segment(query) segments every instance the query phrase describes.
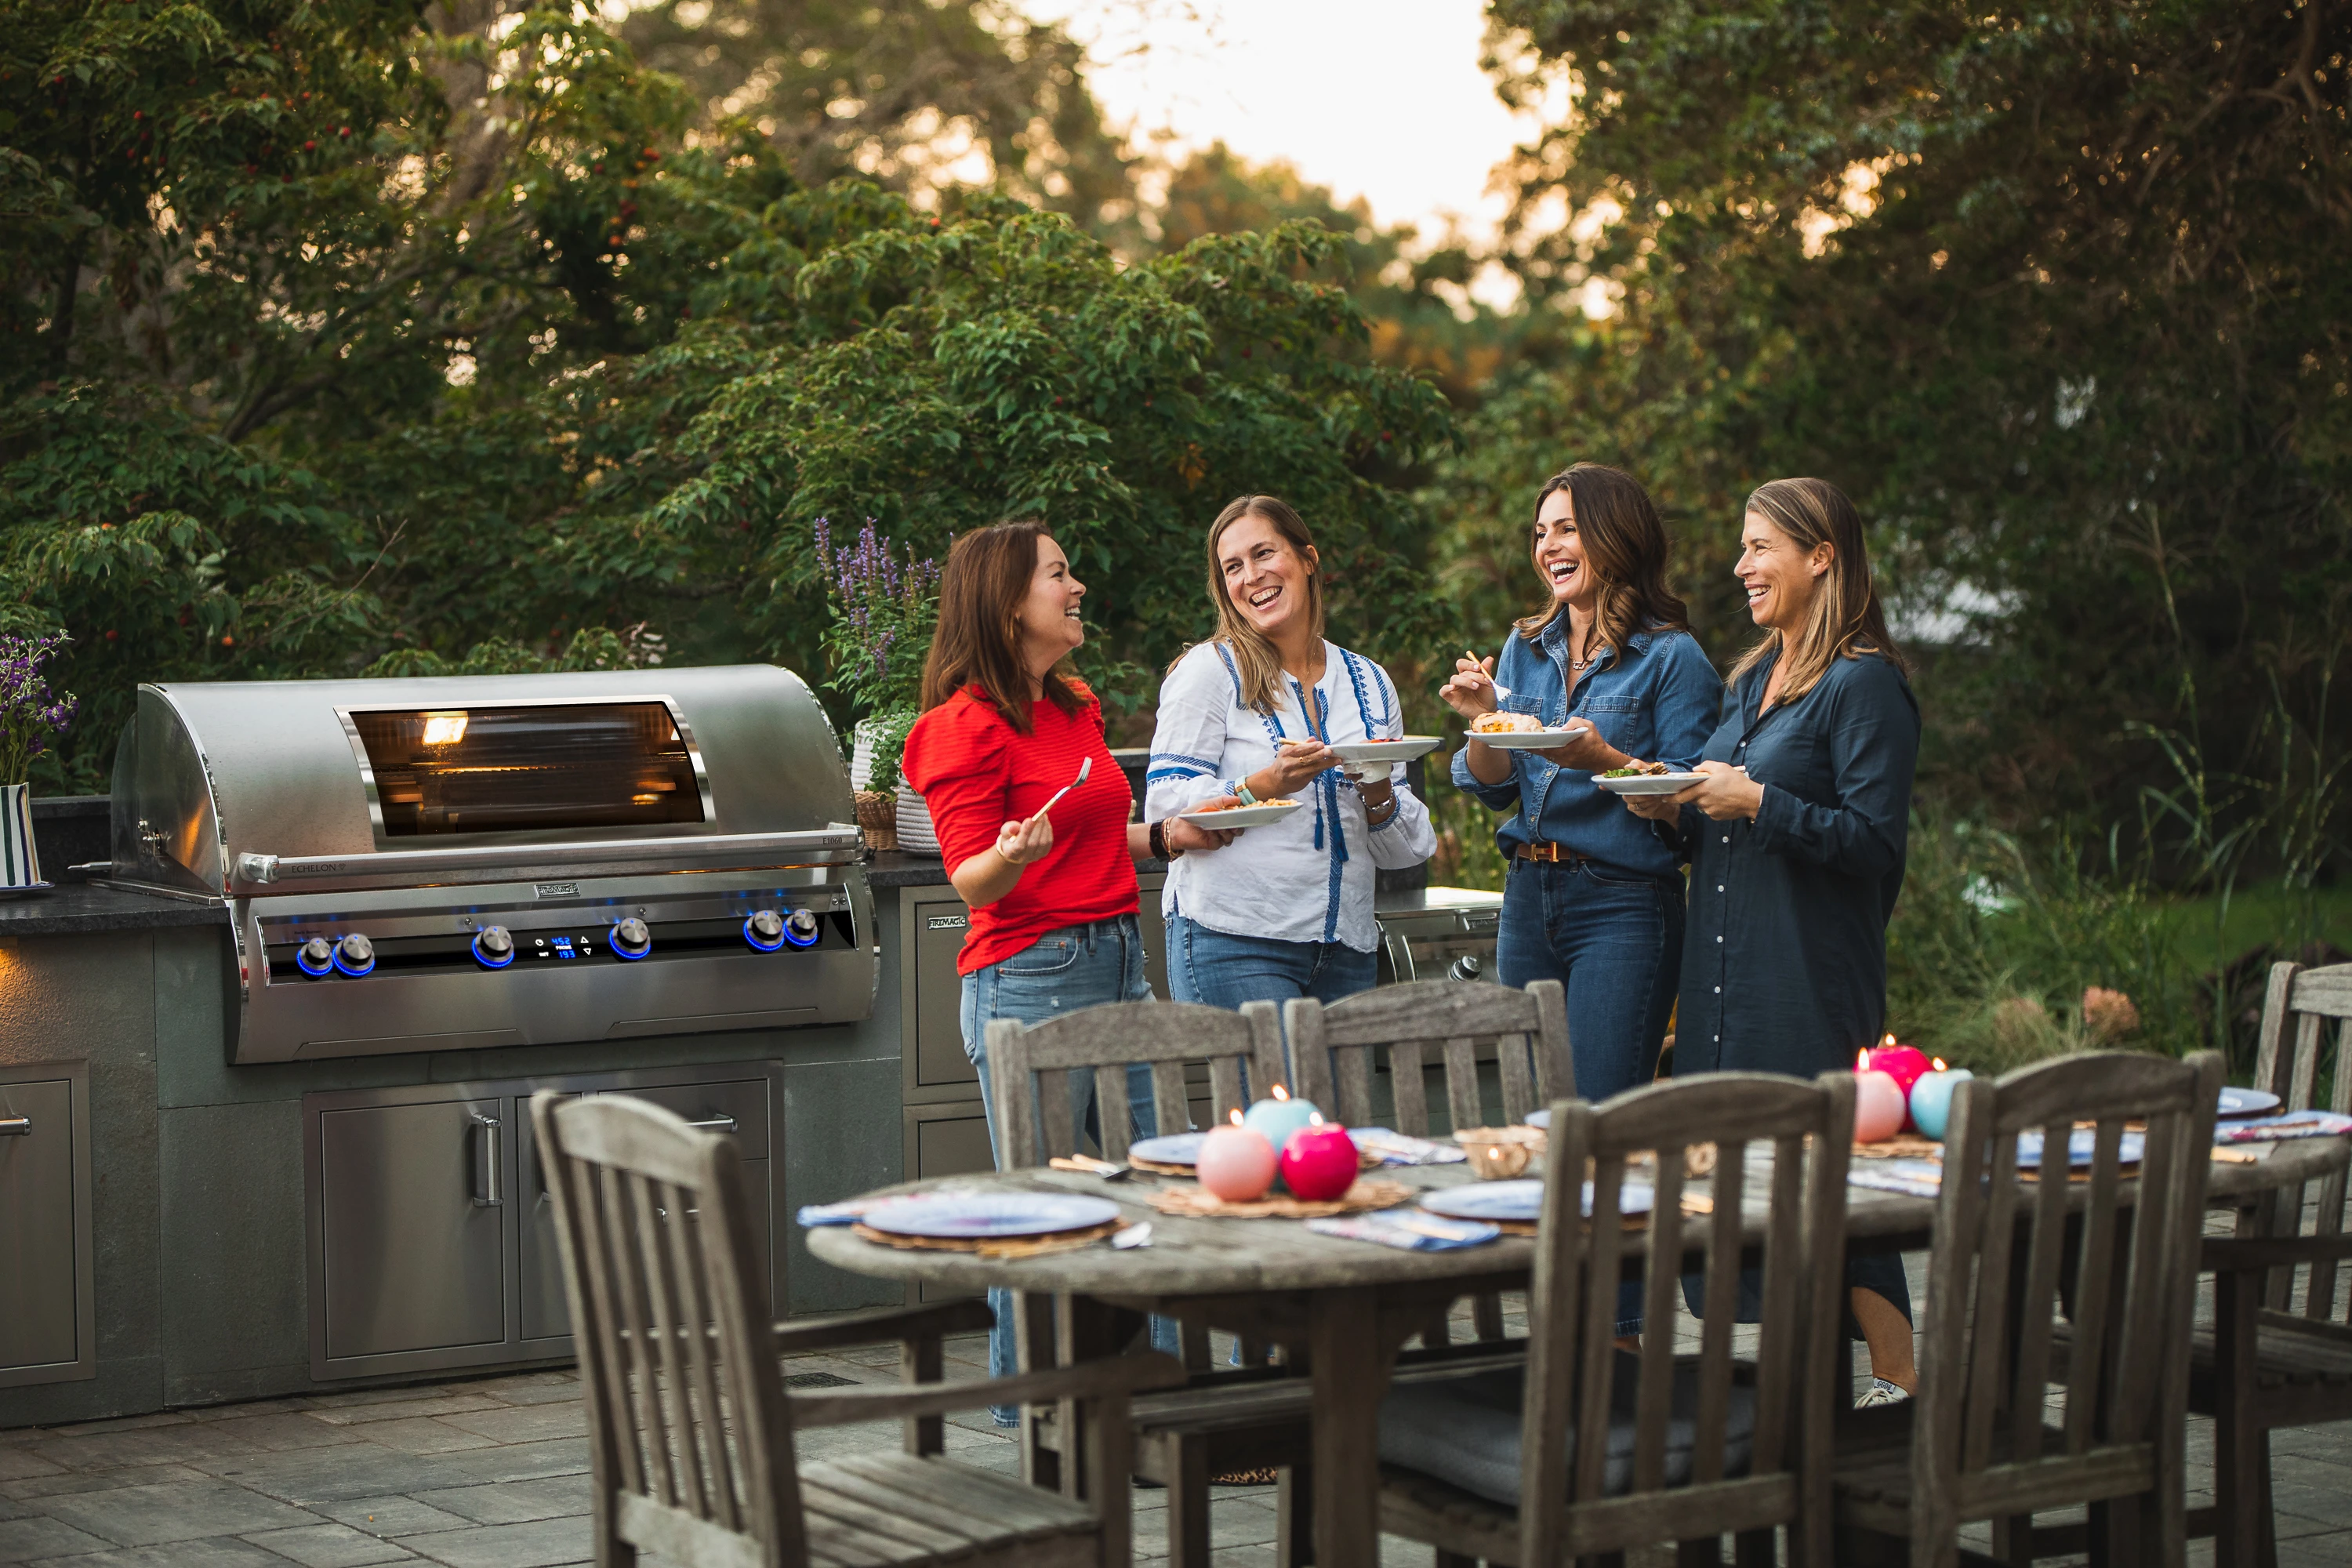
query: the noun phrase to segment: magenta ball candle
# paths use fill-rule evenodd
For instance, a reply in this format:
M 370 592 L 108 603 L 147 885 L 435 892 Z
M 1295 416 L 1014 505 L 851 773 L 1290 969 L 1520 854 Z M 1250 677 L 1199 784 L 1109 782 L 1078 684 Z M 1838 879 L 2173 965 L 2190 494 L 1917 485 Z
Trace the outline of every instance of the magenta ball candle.
M 1891 1075 L 1875 1069 L 1857 1073 L 1853 1138 L 1859 1143 L 1874 1143 L 1892 1137 L 1903 1128 L 1907 1111 L 1906 1095 Z
M 1313 1103 L 1303 1099 L 1278 1095 L 1254 1102 L 1244 1116 L 1242 1125 L 1262 1136 L 1272 1149 L 1278 1151 L 1285 1147 L 1292 1133 L 1318 1121 L 1320 1111 Z
M 1195 1173 L 1201 1184 L 1218 1198 L 1230 1202 L 1248 1202 L 1263 1197 L 1271 1187 L 1276 1174 L 1277 1160 L 1274 1148 L 1262 1134 L 1244 1126 L 1228 1125 L 1211 1129 L 1204 1136 L 1196 1156 Z
M 1278 1159 L 1282 1179 L 1297 1197 L 1310 1202 L 1328 1201 L 1342 1196 L 1355 1182 L 1359 1167 L 1358 1151 L 1344 1128 L 1319 1121 L 1291 1133 Z

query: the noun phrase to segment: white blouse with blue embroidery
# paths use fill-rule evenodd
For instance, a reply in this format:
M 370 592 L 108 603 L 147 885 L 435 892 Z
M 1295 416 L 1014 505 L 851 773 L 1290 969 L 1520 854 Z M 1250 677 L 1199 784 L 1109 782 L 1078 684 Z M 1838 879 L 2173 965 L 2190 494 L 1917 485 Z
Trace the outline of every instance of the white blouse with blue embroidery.
M 1373 826 L 1358 787 L 1337 768 L 1327 770 L 1294 795 L 1307 806 L 1274 824 L 1246 830 L 1225 849 L 1184 854 L 1171 865 L 1163 890 L 1163 914 L 1187 917 L 1221 932 L 1295 942 L 1338 942 L 1361 952 L 1375 948 L 1374 870 L 1420 865 L 1435 847 L 1427 808 L 1406 785 L 1404 767 L 1391 768 L 1399 805 L 1386 820 Z M 1312 689 L 1286 675 L 1284 700 L 1273 714 L 1261 714 L 1243 702 L 1238 668 L 1229 650 L 1214 641 L 1189 649 L 1163 680 L 1147 776 L 1146 818 L 1156 821 L 1235 791 L 1239 781 L 1274 763 L 1279 739 L 1313 737 L 1334 742 L 1397 738 L 1403 733 L 1402 706 L 1393 684 L 1380 665 L 1325 641 L 1325 674 Z

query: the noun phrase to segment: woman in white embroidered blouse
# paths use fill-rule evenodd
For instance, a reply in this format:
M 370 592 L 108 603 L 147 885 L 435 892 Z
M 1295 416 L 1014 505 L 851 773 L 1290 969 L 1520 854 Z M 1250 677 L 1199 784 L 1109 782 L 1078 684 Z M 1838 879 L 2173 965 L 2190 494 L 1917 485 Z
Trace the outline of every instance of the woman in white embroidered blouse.
M 1175 999 L 1237 1008 L 1244 1001 L 1312 995 L 1328 1002 L 1370 988 L 1376 980 L 1375 869 L 1419 865 L 1435 844 L 1426 808 L 1406 784 L 1402 764 L 1347 769 L 1329 744 L 1400 737 L 1404 731 L 1397 689 L 1377 663 L 1325 640 L 1319 560 L 1305 525 L 1292 507 L 1271 496 L 1244 496 L 1224 508 L 1208 533 L 1209 583 L 1221 629 L 1174 662 L 1163 682 L 1148 772 L 1147 815 L 1157 821 L 1217 799 L 1297 799 L 1303 806 L 1278 822 L 1245 830 L 1228 847 L 1183 853 L 1172 862 L 1163 891 L 1171 992 Z

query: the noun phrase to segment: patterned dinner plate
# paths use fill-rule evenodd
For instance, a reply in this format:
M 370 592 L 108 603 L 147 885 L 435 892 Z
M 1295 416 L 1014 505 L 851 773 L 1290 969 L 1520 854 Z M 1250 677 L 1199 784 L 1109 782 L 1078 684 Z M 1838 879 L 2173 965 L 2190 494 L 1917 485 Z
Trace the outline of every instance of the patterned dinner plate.
M 1119 1217 L 1119 1205 L 1105 1199 L 1071 1194 L 982 1193 L 910 1196 L 877 1205 L 858 1217 L 869 1228 L 891 1234 L 933 1238 L 993 1238 L 1045 1236 L 1092 1227 Z
M 1539 1220 L 1545 1184 L 1534 1178 L 1472 1184 L 1426 1192 L 1420 1197 L 1421 1207 L 1447 1217 L 1476 1221 L 1532 1223 Z M 1648 1213 L 1654 1204 L 1654 1188 L 1648 1183 L 1628 1179 L 1621 1184 L 1620 1212 L 1626 1215 Z M 1593 1204 L 1593 1184 L 1586 1183 L 1582 1194 L 1583 1213 L 1590 1214 Z
M 1159 1164 L 1190 1166 L 1195 1165 L 1204 1133 L 1198 1131 L 1188 1132 L 1159 1136 L 1135 1141 L 1129 1147 L 1128 1158 Z
M 2095 1147 L 2095 1130 L 2084 1128 L 2072 1131 L 2068 1142 L 2069 1166 L 2086 1166 L 2091 1163 Z M 2017 1161 L 2018 1166 L 2038 1169 L 2043 1161 L 2043 1137 L 2039 1131 L 2026 1131 L 2018 1134 Z M 2118 1155 L 2119 1163 L 2126 1165 L 2137 1163 L 2144 1158 L 2145 1134 L 2126 1131 L 2121 1134 Z

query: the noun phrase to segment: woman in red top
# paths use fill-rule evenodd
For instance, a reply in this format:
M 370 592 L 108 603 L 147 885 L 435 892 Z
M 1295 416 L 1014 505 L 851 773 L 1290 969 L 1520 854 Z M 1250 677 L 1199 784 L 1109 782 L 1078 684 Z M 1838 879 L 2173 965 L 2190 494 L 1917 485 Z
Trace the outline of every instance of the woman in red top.
M 983 1043 L 988 1022 L 1002 1017 L 1030 1024 L 1087 1005 L 1150 998 L 1138 920 L 1137 861 L 1223 845 L 1234 835 L 1205 831 L 1174 817 L 1149 825 L 1129 823 L 1132 795 L 1107 744 L 1099 700 L 1067 668 L 1068 656 L 1085 641 L 1079 605 L 1086 591 L 1041 523 L 1003 522 L 958 539 L 941 574 L 940 622 L 924 671 L 921 716 L 907 738 L 902 773 L 929 806 L 951 883 L 972 911 L 960 962 L 963 1047 L 977 1068 L 993 1148 L 992 1087 Z M 1138 1136 L 1156 1131 L 1148 1068 L 1129 1068 L 1129 1111 Z M 1011 1313 L 998 1302 L 998 1329 L 992 1342 L 992 1375 L 1012 1374 Z M 1091 1075 L 1072 1075 L 1082 1116 L 1093 1126 Z M 1091 758 L 1089 779 L 1042 811 Z M 1017 1411 L 998 1410 L 1000 1424 L 1016 1423 Z

